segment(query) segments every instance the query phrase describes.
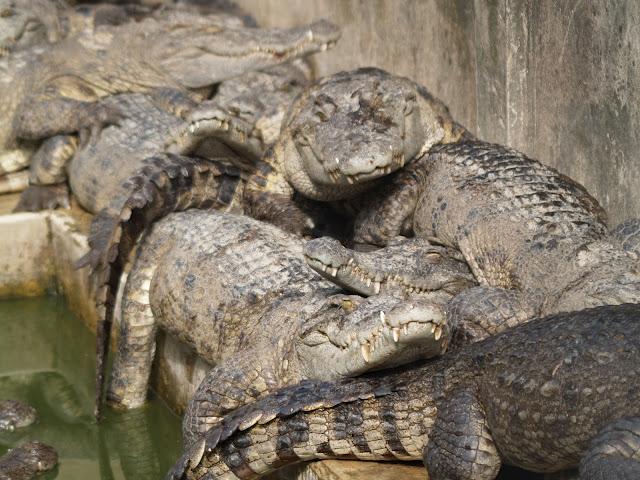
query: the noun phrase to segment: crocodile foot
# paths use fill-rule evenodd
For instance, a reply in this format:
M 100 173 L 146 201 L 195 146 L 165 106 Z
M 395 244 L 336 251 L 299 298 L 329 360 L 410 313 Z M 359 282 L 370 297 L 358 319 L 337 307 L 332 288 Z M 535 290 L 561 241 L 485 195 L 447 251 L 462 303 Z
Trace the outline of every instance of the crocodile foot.
M 94 102 L 80 109 L 79 114 L 79 138 L 80 148 L 86 147 L 90 142 L 95 143 L 100 137 L 102 130 L 108 126 L 113 125 L 119 126 L 126 116 L 120 109 L 102 102 Z
M 70 208 L 69 199 L 69 190 L 65 183 L 53 185 L 31 185 L 26 189 L 22 193 L 19 201 L 13 212 L 35 212 L 47 209 L 54 209 L 59 207 L 67 209 Z

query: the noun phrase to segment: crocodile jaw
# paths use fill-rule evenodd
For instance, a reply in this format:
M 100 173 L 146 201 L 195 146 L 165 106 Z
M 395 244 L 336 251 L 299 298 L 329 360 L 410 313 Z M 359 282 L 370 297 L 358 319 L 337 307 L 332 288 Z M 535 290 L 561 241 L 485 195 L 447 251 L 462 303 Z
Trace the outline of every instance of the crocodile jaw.
M 179 83 L 188 88 L 200 88 L 238 76 L 250 70 L 257 70 L 283 63 L 295 58 L 326 50 L 334 46 L 340 36 L 340 30 L 328 21 L 319 21 L 304 27 L 285 29 L 229 28 L 216 32 L 206 32 L 196 37 L 192 35 L 185 39 L 183 48 L 172 52 L 165 58 L 158 54 L 158 60 L 166 71 Z M 170 50 L 171 44 L 166 49 Z
M 345 328 L 332 324 L 315 329 L 303 336 L 297 346 L 297 352 L 302 372 L 315 378 L 330 380 L 356 376 L 369 371 L 393 367 L 414 361 L 441 355 L 446 349 L 450 339 L 450 331 L 443 312 L 439 307 L 423 302 L 399 302 L 398 306 L 385 310 L 378 311 L 364 321 Z

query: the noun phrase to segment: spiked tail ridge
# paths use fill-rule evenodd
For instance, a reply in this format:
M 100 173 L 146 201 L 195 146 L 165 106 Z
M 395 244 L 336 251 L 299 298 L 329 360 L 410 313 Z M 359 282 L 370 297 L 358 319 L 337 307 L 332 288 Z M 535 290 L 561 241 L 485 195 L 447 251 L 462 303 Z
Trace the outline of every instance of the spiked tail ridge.
M 253 404 L 239 408 L 199 439 L 193 442 L 165 478 L 170 480 L 230 478 L 245 479 L 256 478 L 289 464 L 315 459 L 340 458 L 353 458 L 365 460 L 421 460 L 429 423 L 424 416 L 435 416 L 435 408 L 427 396 L 424 402 L 411 402 L 401 374 L 397 381 L 373 376 L 336 383 L 317 381 L 305 381 L 295 386 L 283 388 Z
M 108 208 L 100 211 L 93 220 L 89 237 L 89 252 L 77 261 L 76 268 L 90 267 L 98 315 L 97 340 L 95 417 L 99 419 L 104 387 L 106 360 L 115 305 L 115 298 L 120 277 L 139 238 L 153 222 L 169 213 L 194 208 L 223 209 L 230 206 L 237 197 L 237 190 L 240 184 L 240 175 L 237 169 L 213 161 L 170 154 L 163 154 L 145 159 L 145 164 L 136 175 L 129 178 L 124 184 L 130 195 L 116 208 Z

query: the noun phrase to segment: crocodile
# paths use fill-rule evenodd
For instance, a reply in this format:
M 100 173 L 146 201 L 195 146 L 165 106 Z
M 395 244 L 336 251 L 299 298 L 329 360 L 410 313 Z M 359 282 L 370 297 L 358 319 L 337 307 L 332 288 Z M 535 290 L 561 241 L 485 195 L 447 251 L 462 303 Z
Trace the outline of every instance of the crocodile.
M 379 189 L 366 193 L 369 202 L 359 200 L 364 207 L 358 214 L 354 227 L 353 242 L 383 246 L 409 226 L 414 238 L 405 240 L 405 249 L 414 242 L 428 241 L 458 250 L 471 269 L 479 285 L 457 294 L 447 305 L 447 317 L 460 342 L 474 341 L 539 316 L 607 304 L 640 303 L 640 271 L 632 253 L 624 250 L 617 239 L 608 233 L 605 212 L 583 187 L 564 175 L 512 149 L 479 141 L 472 141 L 434 147 L 430 153 L 416 160 Z M 324 245 L 324 252 L 316 246 L 314 259 L 321 262 L 323 254 L 342 276 L 348 260 L 357 254 L 351 251 L 333 252 L 331 245 Z M 369 261 L 359 273 L 361 278 L 382 279 L 394 275 L 394 265 L 387 269 L 384 262 Z M 357 293 L 367 293 L 358 279 L 345 276 L 340 285 Z M 364 264 L 367 253 L 358 252 L 359 261 Z M 384 256 L 384 248 L 375 255 Z
M 14 94 L 15 85 L 20 83 L 29 63 L 45 54 L 53 44 L 65 38 L 83 34 L 88 35 L 101 25 L 119 25 L 131 20 L 139 19 L 152 11 L 148 7 L 131 5 L 84 5 L 73 8 L 67 7 L 62 1 L 36 0 L 0 0 L 0 87 L 3 97 L 0 107 L 3 117 L 0 133 L 0 175 L 22 169 L 27 165 L 36 145 L 32 142 L 13 138 L 11 126 L 11 118 L 18 100 L 12 101 L 10 95 Z
M 640 305 L 627 304 L 598 307 L 540 318 L 439 358 L 390 371 L 368 374 L 360 378 L 336 382 L 308 381 L 283 389 L 235 411 L 188 448 L 166 479 L 254 479 L 288 464 L 324 458 L 355 458 L 363 460 L 423 460 L 431 479 L 489 480 L 495 478 L 502 463 L 538 472 L 556 472 L 579 466 L 582 480 L 639 478 L 638 444 L 640 437 L 640 405 L 637 386 L 640 379 Z
M 395 76 L 381 69 L 368 67 L 339 73 L 323 78 L 305 90 L 291 105 L 282 125 L 281 134 L 274 146 L 272 154 L 264 158 L 269 167 L 255 173 L 255 180 L 249 180 L 245 194 L 249 209 L 247 213 L 256 218 L 277 223 L 282 211 L 286 212 L 293 193 L 315 200 L 326 202 L 349 198 L 373 187 L 377 180 L 400 168 L 436 144 L 452 142 L 471 137 L 470 133 L 452 119 L 446 106 L 423 87 L 406 78 Z M 264 207 L 273 203 L 277 208 Z
M 13 431 L 17 428 L 24 428 L 34 423 L 37 418 L 37 413 L 35 409 L 29 405 L 15 400 L 0 400 L 0 430 L 4 430 Z
M 107 398 L 112 405 L 130 408 L 140 406 L 145 400 L 155 341 L 153 332 L 160 326 L 193 348 L 197 354 L 215 366 L 206 376 L 189 405 L 184 424 L 186 443 L 203 432 L 225 413 L 280 386 L 307 378 L 337 379 L 442 353 L 445 346 L 440 339 L 450 337 L 440 326 L 442 312 L 438 307 L 458 291 L 474 284 L 466 265 L 450 259 L 443 247 L 436 248 L 422 270 L 441 277 L 448 288 L 435 287 L 414 300 L 406 291 L 363 298 L 339 294 L 341 290 L 319 276 L 304 264 L 301 239 L 274 226 L 235 214 L 190 210 L 182 213 L 173 213 L 156 223 L 140 246 L 124 288 L 118 348 Z M 435 260 L 438 251 L 442 261 Z
M 287 29 L 261 29 L 243 26 L 242 19 L 227 15 L 198 15 L 180 11 L 171 11 L 162 16 L 149 17 L 139 22 L 115 26 L 100 26 L 95 32 L 82 34 L 59 42 L 27 66 L 2 98 L 3 118 L 10 133 L 5 145 L 17 141 L 44 142 L 42 148 L 57 151 L 48 142 L 58 143 L 60 136 L 81 132 L 85 139 L 96 137 L 104 126 L 122 121 L 122 114 L 108 107 L 100 100 L 118 93 L 151 93 L 161 104 L 164 100 L 179 113 L 184 114 L 206 95 L 213 84 L 239 75 L 248 70 L 264 68 L 282 63 L 290 59 L 325 49 L 337 40 L 340 32 L 332 23 L 321 21 L 302 27 Z M 37 191 L 30 194 L 36 198 Z
M 59 137 L 57 142 L 48 141 L 49 148 L 42 147 L 31 159 L 30 188 L 23 195 L 16 209 L 30 211 L 69 205 L 66 190 L 67 174 L 71 190 L 81 206 L 93 214 L 108 207 L 115 211 L 119 211 L 128 194 L 124 184 L 126 180 L 140 169 L 144 159 L 164 151 L 167 137 L 184 124 L 182 118 L 175 113 L 180 109 L 180 99 L 173 105 L 167 104 L 167 98 L 160 102 L 150 94 L 134 93 L 114 95 L 101 101 L 106 108 L 123 113 L 125 118 L 117 124 L 106 127 L 99 136 L 76 153 L 76 143 L 73 137 Z M 231 109 L 243 102 L 248 90 L 256 87 L 256 78 L 267 77 L 275 90 L 283 89 L 282 85 L 296 84 L 305 81 L 304 62 L 300 65 L 289 63 L 258 72 L 249 72 L 239 77 L 221 83 L 214 98 L 206 102 L 208 108 Z M 184 154 L 224 160 L 246 169 L 250 168 L 250 162 L 246 161 L 242 151 L 236 153 L 235 144 L 224 138 L 208 138 Z M 270 91 L 262 90 L 262 110 L 276 103 L 276 99 L 269 100 Z M 270 114 L 265 112 L 260 119 L 265 126 L 271 122 Z M 53 192 L 55 201 L 49 203 L 46 192 Z M 282 94 L 279 90 L 272 94 L 278 99 Z M 195 109 L 201 111 L 202 105 Z
M 189 155 L 196 151 L 205 156 L 202 144 L 212 138 L 223 142 L 239 154 L 239 160 L 247 159 L 249 163 L 238 165 L 250 171 L 254 164 L 264 156 L 268 147 L 272 146 L 277 140 L 286 111 L 295 98 L 309 85 L 312 74 L 309 65 L 303 61 L 295 61 L 265 70 L 249 72 L 241 77 L 220 84 L 213 99 L 203 102 L 191 110 L 185 122 L 166 140 L 166 148 L 168 152 L 184 155 Z
M 0 480 L 30 480 L 40 473 L 53 469 L 58 464 L 58 456 L 55 450 L 50 446 L 38 441 L 31 441 L 13 449 L 0 458 Z

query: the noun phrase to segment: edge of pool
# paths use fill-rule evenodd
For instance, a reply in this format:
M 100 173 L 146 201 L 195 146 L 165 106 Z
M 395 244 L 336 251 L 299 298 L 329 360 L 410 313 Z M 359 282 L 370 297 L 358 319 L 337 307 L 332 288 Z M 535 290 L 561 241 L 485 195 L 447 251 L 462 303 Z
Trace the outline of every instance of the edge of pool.
M 10 196 L 0 201 L 0 299 L 32 297 L 55 293 L 64 297 L 71 311 L 95 333 L 96 313 L 90 294 L 87 269 L 75 270 L 73 264 L 88 250 L 87 237 L 91 216 L 76 206 L 69 210 L 34 213 L 9 213 L 18 196 Z M 151 382 L 153 388 L 174 412 L 181 415 L 188 401 L 204 376 L 210 365 L 186 346 L 167 333 L 160 331 L 158 336 L 156 354 Z M 341 460 L 326 460 L 306 464 L 291 468 L 270 477 L 304 480 L 330 479 L 334 480 L 375 478 L 380 480 L 413 479 L 425 479 L 426 472 L 423 467 L 404 463 L 398 464 Z

